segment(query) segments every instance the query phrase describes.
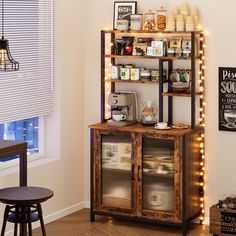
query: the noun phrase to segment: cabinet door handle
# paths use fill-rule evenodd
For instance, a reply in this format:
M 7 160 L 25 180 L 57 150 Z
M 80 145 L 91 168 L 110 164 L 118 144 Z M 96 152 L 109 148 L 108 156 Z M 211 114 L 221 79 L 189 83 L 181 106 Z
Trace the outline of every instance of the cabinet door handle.
M 140 175 L 141 177 L 140 172 L 141 168 L 139 164 L 138 169 L 138 180 L 140 183 L 141 180 L 141 178 Z
M 133 181 L 135 180 L 134 173 L 134 164 L 132 164 L 131 169 L 131 177 Z

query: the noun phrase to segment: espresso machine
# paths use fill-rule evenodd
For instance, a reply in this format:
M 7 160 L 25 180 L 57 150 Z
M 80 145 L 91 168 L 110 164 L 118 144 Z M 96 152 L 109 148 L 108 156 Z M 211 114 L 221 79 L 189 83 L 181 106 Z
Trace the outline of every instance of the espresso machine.
M 137 114 L 136 116 L 137 108 L 137 100 L 136 93 L 122 92 L 117 92 L 115 93 L 111 93 L 108 98 L 108 103 L 111 107 L 111 119 L 107 121 L 108 125 L 111 126 L 128 126 L 137 123 Z

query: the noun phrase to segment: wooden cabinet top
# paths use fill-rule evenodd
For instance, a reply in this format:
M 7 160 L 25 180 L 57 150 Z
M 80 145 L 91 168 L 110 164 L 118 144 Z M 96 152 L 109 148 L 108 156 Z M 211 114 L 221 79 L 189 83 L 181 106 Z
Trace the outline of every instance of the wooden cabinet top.
M 127 132 L 131 133 L 132 132 L 149 134 L 160 135 L 164 135 L 179 136 L 183 136 L 189 133 L 193 132 L 194 131 L 190 127 L 186 129 L 176 129 L 172 128 L 168 130 L 160 130 L 156 129 L 152 126 L 144 126 L 139 123 L 130 126 L 120 127 L 108 126 L 106 122 L 102 123 L 101 123 L 90 125 L 89 128 L 93 129 L 104 130 L 114 132 Z M 200 129 L 204 129 L 201 127 L 197 128 Z
M 124 34 L 158 34 L 158 36 L 167 35 L 187 35 L 189 36 L 193 32 L 198 35 L 198 34 L 201 35 L 199 34 L 204 34 L 204 32 L 202 31 L 188 31 L 190 32 L 184 31 L 161 31 L 163 32 L 159 31 L 144 31 L 146 30 L 135 31 L 127 30 L 129 31 L 112 30 L 101 30 L 101 32 L 109 33 Z

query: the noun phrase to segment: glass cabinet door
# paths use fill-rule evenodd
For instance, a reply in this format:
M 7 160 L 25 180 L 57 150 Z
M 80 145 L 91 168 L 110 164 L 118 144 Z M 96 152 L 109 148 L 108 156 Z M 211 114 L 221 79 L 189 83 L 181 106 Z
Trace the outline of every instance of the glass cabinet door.
M 101 193 L 102 197 L 101 201 L 103 206 L 107 206 L 119 208 L 131 208 L 132 183 L 131 172 L 131 158 L 132 154 L 131 141 L 131 137 L 128 135 L 117 135 L 103 134 L 101 138 L 102 138 L 102 146 L 101 170 L 102 174 L 101 185 L 102 190 Z
M 142 157 L 143 178 L 142 193 L 142 206 L 143 210 L 159 211 L 164 212 L 174 212 L 174 140 L 169 140 L 149 138 L 143 138 Z

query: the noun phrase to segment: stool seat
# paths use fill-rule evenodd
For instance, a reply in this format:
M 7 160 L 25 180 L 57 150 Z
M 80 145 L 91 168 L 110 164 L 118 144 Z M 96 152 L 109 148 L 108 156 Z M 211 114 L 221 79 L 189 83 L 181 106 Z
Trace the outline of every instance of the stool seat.
M 11 222 L 15 224 L 14 231 L 14 236 L 18 236 L 17 228 L 20 223 L 20 236 L 26 236 L 24 228 L 25 228 L 25 224 L 28 224 L 29 230 L 29 236 L 33 235 L 32 234 L 32 229 L 31 222 L 35 221 L 40 220 L 41 227 L 43 236 L 46 236 L 46 233 L 43 220 L 41 203 L 47 200 L 53 196 L 53 191 L 49 189 L 40 187 L 26 186 L 22 186 L 18 187 L 12 187 L 0 189 L 0 202 L 7 204 L 5 210 L 4 214 L 4 218 L 2 227 L 1 236 L 4 236 L 5 232 L 6 224 L 7 221 Z
M 23 186 L 19 187 L 12 187 L 8 188 L 0 189 L 0 202 L 7 204 L 20 205 L 29 205 L 34 204 L 41 203 L 47 200 L 53 196 L 53 192 L 49 189 L 40 187 L 26 186 Z

